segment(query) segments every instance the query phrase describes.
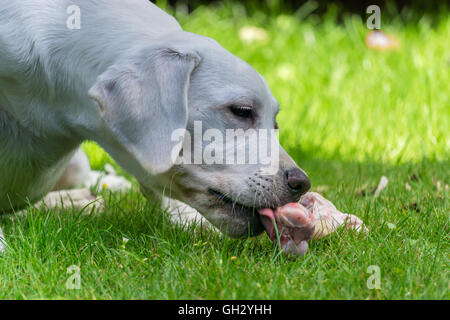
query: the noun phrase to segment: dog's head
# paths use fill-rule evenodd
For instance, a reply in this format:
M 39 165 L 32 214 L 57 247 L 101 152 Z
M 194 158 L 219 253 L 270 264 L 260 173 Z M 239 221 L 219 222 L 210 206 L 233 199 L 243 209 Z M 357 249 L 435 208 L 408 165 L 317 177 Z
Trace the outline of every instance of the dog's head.
M 99 78 L 88 94 L 97 102 L 104 125 L 104 134 L 98 140 L 124 168 L 134 174 L 144 189 L 153 189 L 169 197 L 183 201 L 196 209 L 208 220 L 222 231 L 233 237 L 256 235 L 264 231 L 257 210 L 261 208 L 272 208 L 296 201 L 309 189 L 309 179 L 280 146 L 274 134 L 277 127 L 276 118 L 279 108 L 264 78 L 246 63 L 225 50 L 214 40 L 185 32 L 178 32 L 158 41 L 158 45 L 146 47 L 106 70 Z

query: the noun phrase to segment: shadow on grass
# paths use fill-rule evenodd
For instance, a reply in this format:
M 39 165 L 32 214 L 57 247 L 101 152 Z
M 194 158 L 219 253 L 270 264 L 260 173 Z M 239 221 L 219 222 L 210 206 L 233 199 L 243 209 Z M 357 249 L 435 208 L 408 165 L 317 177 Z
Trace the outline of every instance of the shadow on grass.
M 0 259 L 0 269 L 23 285 L 16 286 L 32 298 L 36 288 L 46 288 L 50 297 L 55 290 L 61 295 L 69 294 L 63 289 L 57 289 L 52 284 L 57 278 L 62 283 L 67 277 L 64 269 L 57 266 L 82 265 L 86 282 L 94 287 L 100 283 L 97 277 L 103 279 L 102 286 L 95 289 L 102 297 L 121 297 L 224 298 L 229 297 L 253 298 L 346 297 L 371 298 L 421 296 L 441 297 L 447 285 L 445 281 L 445 253 L 448 248 L 448 192 L 444 189 L 448 180 L 448 162 L 425 160 L 418 163 L 395 166 L 371 162 L 361 163 L 309 158 L 304 156 L 299 162 L 308 172 L 313 182 L 313 189 L 322 188 L 321 192 L 341 210 L 360 216 L 370 229 L 369 236 L 341 230 L 324 239 L 310 243 L 310 253 L 301 259 L 284 257 L 266 236 L 249 239 L 231 239 L 200 226 L 178 226 L 171 223 L 155 203 L 149 202 L 135 189 L 127 194 L 104 194 L 108 208 L 102 213 L 82 213 L 72 210 L 60 210 L 30 209 L 30 214 L 24 217 L 6 215 L 0 218 L 10 248 Z M 368 291 L 365 287 L 367 265 L 380 265 L 383 271 L 383 285 L 386 290 L 381 292 Z M 389 185 L 377 199 L 371 194 L 382 174 L 389 178 Z M 49 282 L 36 281 L 30 288 L 26 274 L 31 272 L 38 279 L 44 275 L 53 280 Z M 239 283 L 235 277 L 239 278 L 246 290 L 232 289 Z M 303 285 L 282 287 L 288 280 Z M 220 278 L 227 284 L 218 289 L 217 284 Z M 261 283 L 261 289 L 251 287 L 249 283 Z M 93 292 L 87 291 L 81 296 L 89 298 Z M 436 183 L 441 180 L 441 192 L 437 191 Z M 135 280 L 129 281 L 123 274 L 127 274 Z M 27 262 L 27 271 L 23 269 L 23 261 Z M 405 183 L 410 184 L 411 190 L 406 190 Z M 339 293 L 329 288 L 341 288 Z M 319 292 L 314 295 L 311 290 Z
M 322 193 L 334 203 L 341 211 L 359 215 L 371 229 L 387 224 L 401 221 L 404 216 L 408 217 L 409 223 L 418 227 L 412 228 L 412 232 L 419 230 L 430 239 L 435 239 L 435 230 L 426 228 L 435 215 L 444 215 L 448 210 L 448 190 L 444 190 L 449 182 L 449 161 L 442 162 L 425 159 L 420 162 L 394 165 L 372 162 L 347 162 L 336 159 L 315 159 L 299 153 L 292 156 L 309 175 L 312 182 L 312 190 Z M 70 232 L 62 232 L 59 243 L 69 243 L 73 237 L 72 232 L 79 233 L 75 238 L 80 239 L 84 237 L 79 225 L 84 225 L 87 234 L 85 239 L 94 238 L 107 246 L 120 247 L 122 238 L 148 238 L 143 241 L 152 244 L 159 242 L 191 245 L 208 241 L 222 247 L 225 241 L 229 245 L 235 246 L 236 253 L 244 249 L 246 245 L 239 245 L 240 240 L 224 240 L 222 236 L 210 231 L 206 231 L 200 226 L 183 227 L 173 225 L 161 211 L 156 203 L 149 202 L 136 190 L 126 194 L 104 194 L 108 207 L 104 213 L 91 214 L 60 210 L 53 212 L 43 209 L 29 209 L 32 214 L 25 218 L 19 218 L 9 215 L 0 218 L 2 225 L 6 225 L 6 233 L 15 226 L 6 220 L 13 220 L 21 225 L 21 236 L 26 237 L 27 230 L 32 230 L 39 222 L 39 229 L 48 228 L 49 235 L 57 235 L 50 230 L 69 228 Z M 376 200 L 373 193 L 382 174 L 390 179 L 388 186 Z M 267 245 L 267 241 L 253 241 L 258 246 Z M 94 236 L 95 230 L 99 230 L 100 237 Z M 74 225 L 78 226 L 75 231 Z

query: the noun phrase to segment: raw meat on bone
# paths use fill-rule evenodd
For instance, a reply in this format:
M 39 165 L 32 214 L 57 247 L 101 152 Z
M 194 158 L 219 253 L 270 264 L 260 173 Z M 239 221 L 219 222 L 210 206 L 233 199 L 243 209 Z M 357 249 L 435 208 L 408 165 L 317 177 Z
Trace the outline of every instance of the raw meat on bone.
M 360 231 L 368 232 L 362 221 L 356 216 L 338 211 L 332 203 L 319 194 L 314 192 L 309 192 L 301 197 L 299 203 L 289 203 L 274 210 L 269 208 L 261 209 L 260 212 L 262 222 L 270 239 L 275 242 L 279 238 L 282 249 L 285 253 L 300 256 L 304 255 L 308 250 L 308 242 L 313 239 L 321 238 L 333 232 L 338 228 L 345 225 L 349 229 L 353 229 Z

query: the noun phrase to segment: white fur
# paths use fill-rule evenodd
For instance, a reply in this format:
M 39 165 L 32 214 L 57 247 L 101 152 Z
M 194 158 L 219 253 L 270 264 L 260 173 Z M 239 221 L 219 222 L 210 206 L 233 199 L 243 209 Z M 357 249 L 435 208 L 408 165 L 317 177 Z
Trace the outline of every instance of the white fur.
M 96 104 L 86 93 L 100 74 L 127 52 L 164 33 L 182 30 L 175 20 L 154 5 L 144 0 L 116 0 L 76 1 L 81 10 L 81 29 L 68 29 L 66 23 L 69 16 L 66 11 L 73 1 L 26 0 L 4 2 L 0 7 L 0 168 L 2 175 L 0 183 L 0 193 L 21 191 L 33 201 L 38 199 L 51 189 L 64 171 L 78 144 L 84 139 L 106 135 Z M 0 209 L 6 209 L 10 204 L 0 202 Z M 38 173 L 31 177 L 30 172 Z
M 23 202 L 24 197 L 35 203 L 51 190 L 61 176 L 83 140 L 90 139 L 97 142 L 125 169 L 135 176 L 144 189 L 151 189 L 187 203 L 199 211 L 216 226 L 234 236 L 246 236 L 249 225 L 254 226 L 252 235 L 262 231 L 262 226 L 255 214 L 235 213 L 210 189 L 215 189 L 245 207 L 266 206 L 274 207 L 298 199 L 300 195 L 294 194 L 286 186 L 284 170 L 297 166 L 280 146 L 280 171 L 268 179 L 260 174 L 260 167 L 228 166 L 216 169 L 203 166 L 172 166 L 168 133 L 181 126 L 191 130 L 194 120 L 200 120 L 224 133 L 227 128 L 246 128 L 249 124 L 233 116 L 226 107 L 235 104 L 254 104 L 253 109 L 258 116 L 257 128 L 273 129 L 278 106 L 264 78 L 246 63 L 225 50 L 214 40 L 183 31 L 175 19 L 146 0 L 23 0 L 5 2 L 0 5 L 0 178 L 0 210 L 7 210 Z M 81 29 L 67 28 L 67 7 L 78 4 L 81 15 Z
M 92 185 L 86 185 L 86 183 L 90 178 L 92 174 L 88 158 L 80 148 L 76 152 L 70 161 L 65 171 L 54 188 L 54 190 L 59 190 L 72 189 L 84 187 L 89 187 Z

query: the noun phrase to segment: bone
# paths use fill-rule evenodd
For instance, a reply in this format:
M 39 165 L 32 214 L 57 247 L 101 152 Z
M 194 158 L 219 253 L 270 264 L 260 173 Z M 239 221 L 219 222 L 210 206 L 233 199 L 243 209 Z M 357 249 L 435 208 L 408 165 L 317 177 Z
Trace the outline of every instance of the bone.
M 363 224 L 363 221 L 356 216 L 351 214 L 343 213 L 336 209 L 333 203 L 326 199 L 320 194 L 313 192 L 307 192 L 300 200 L 300 204 L 304 206 L 308 211 L 312 212 L 314 218 L 315 230 L 313 239 L 320 239 L 336 231 L 340 227 L 345 226 L 349 229 L 353 229 L 357 231 L 363 231 L 367 234 L 368 230 Z
M 314 218 L 311 212 L 298 203 L 289 203 L 274 210 L 268 208 L 260 210 L 261 220 L 270 239 L 275 242 L 279 241 L 282 248 L 285 253 L 302 256 L 308 251 L 308 241 L 312 239 L 314 232 Z
M 387 177 L 383 176 L 380 179 L 380 181 L 375 191 L 374 196 L 374 197 L 378 197 L 383 190 L 387 187 L 389 181 Z
M 309 192 L 301 197 L 299 203 L 289 203 L 274 210 L 270 209 L 264 209 L 260 210 L 261 218 L 263 224 L 270 239 L 275 242 L 279 240 L 283 252 L 289 255 L 304 256 L 308 250 L 308 243 L 313 239 L 320 239 L 334 232 L 340 227 L 344 227 L 358 231 L 368 232 L 367 228 L 359 218 L 353 215 L 341 212 L 328 200 L 316 192 Z

